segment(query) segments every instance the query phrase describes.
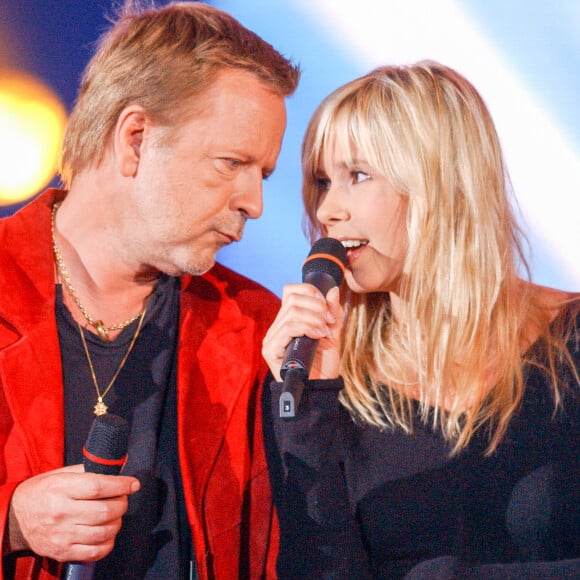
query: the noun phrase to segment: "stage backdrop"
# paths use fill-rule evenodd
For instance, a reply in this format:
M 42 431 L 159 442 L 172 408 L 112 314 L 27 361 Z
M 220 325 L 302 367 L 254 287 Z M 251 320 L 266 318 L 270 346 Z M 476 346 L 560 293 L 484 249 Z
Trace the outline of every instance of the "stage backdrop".
M 383 63 L 407 63 L 430 57 L 454 67 L 471 79 L 485 98 L 496 121 L 532 251 L 532 272 L 536 282 L 571 290 L 580 290 L 580 228 L 578 224 L 580 185 L 580 4 L 577 0 L 360 0 L 351 3 L 334 0 L 217 0 L 210 3 L 228 11 L 301 65 L 303 76 L 298 92 L 288 102 L 289 123 L 276 173 L 264 185 L 264 216 L 248 224 L 244 241 L 219 253 L 219 261 L 261 282 L 279 295 L 284 283 L 299 280 L 301 264 L 310 246 L 302 232 L 299 153 L 304 128 L 317 103 L 337 86 Z M 2 0 L 0 7 L 0 66 L 12 66 L 34 73 L 53 88 L 70 111 L 81 71 L 92 52 L 91 44 L 106 27 L 110 0 Z M 11 214 L 18 206 L 0 208 L 0 214 Z

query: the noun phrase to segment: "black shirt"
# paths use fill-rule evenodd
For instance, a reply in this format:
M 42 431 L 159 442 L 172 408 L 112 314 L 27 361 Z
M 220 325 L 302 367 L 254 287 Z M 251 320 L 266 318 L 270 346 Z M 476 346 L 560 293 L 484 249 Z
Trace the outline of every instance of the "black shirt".
M 562 405 L 556 412 L 551 385 L 545 373 L 533 364 L 525 368 L 525 392 L 522 404 L 512 418 L 507 432 L 495 452 L 486 457 L 488 439 L 484 430 L 477 432 L 467 448 L 453 457 L 441 434 L 426 426 L 417 415 L 412 435 L 355 422 L 338 400 L 341 381 L 312 381 L 307 384 L 296 419 L 278 419 L 279 383 L 272 383 L 265 405 L 265 432 L 269 464 L 281 529 L 281 542 L 278 566 L 279 578 L 382 578 L 386 579 L 409 578 L 580 578 L 580 389 L 569 368 L 560 372 Z M 580 369 L 579 320 L 569 345 L 576 367 Z M 541 345 L 536 343 L 530 352 L 536 364 L 546 361 Z
M 125 418 L 131 427 L 127 462 L 122 473 L 138 477 L 142 490 L 129 497 L 129 507 L 111 554 L 96 564 L 96 578 L 152 579 L 189 577 L 191 539 L 184 505 L 177 450 L 176 369 L 176 351 L 179 310 L 179 282 L 177 278 L 161 277 L 149 303 L 140 333 L 132 351 L 112 387 L 104 399 L 109 412 Z M 82 449 L 94 418 L 93 409 L 97 396 L 86 355 L 80 338 L 78 326 L 62 302 L 62 288 L 57 285 L 57 318 L 61 351 L 65 397 L 65 461 L 67 465 L 82 462 Z M 138 321 L 134 321 L 111 343 L 102 342 L 94 333 L 83 331 L 102 394 L 125 354 L 136 331 Z

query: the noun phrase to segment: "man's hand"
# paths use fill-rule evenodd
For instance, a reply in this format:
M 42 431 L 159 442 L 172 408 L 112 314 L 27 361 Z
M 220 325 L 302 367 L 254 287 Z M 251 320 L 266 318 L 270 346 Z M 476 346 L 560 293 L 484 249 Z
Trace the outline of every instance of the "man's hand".
M 39 555 L 48 557 L 58 561 L 93 561 L 101 559 L 112 551 L 115 538 L 121 527 L 123 516 L 128 508 L 128 496 L 141 489 L 137 478 L 120 475 L 116 476 L 86 473 L 82 465 L 75 465 L 51 471 L 31 478 L 23 482 L 16 488 L 12 498 L 8 523 L 9 551 L 30 550 Z

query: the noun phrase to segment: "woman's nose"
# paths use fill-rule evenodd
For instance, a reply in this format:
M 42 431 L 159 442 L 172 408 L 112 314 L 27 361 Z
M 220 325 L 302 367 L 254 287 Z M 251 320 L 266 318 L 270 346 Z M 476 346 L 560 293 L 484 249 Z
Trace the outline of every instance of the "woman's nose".
M 331 185 L 319 205 L 316 214 L 317 219 L 321 224 L 330 225 L 336 222 L 348 220 L 351 215 L 347 198 L 343 191 L 338 187 Z

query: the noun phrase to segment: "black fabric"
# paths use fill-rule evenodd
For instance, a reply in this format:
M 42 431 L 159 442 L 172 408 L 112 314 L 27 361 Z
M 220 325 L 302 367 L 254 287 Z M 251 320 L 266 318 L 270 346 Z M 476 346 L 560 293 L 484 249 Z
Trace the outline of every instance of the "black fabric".
M 110 412 L 125 418 L 131 426 L 128 457 L 123 473 L 137 477 L 141 484 L 141 491 L 129 497 L 129 506 L 112 553 L 96 565 L 96 578 L 152 579 L 171 578 L 189 578 L 191 536 L 185 513 L 177 449 L 176 368 L 176 347 L 179 312 L 179 279 L 163 276 L 160 280 L 151 298 L 140 334 L 124 366 L 104 400 Z M 62 288 L 57 286 L 57 318 L 62 359 L 65 396 L 65 464 L 82 463 L 81 451 L 94 417 L 93 410 L 96 394 L 77 326 L 62 301 Z M 128 326 L 112 343 L 104 343 L 94 334 L 83 331 L 102 393 L 118 367 L 136 330 L 137 321 Z
M 580 391 L 569 370 L 561 369 L 563 406 L 555 412 L 551 387 L 544 372 L 534 365 L 527 366 L 525 397 L 498 449 L 490 456 L 484 455 L 489 442 L 485 431 L 478 432 L 466 450 L 451 458 L 449 444 L 417 418 L 412 435 L 355 423 L 338 401 L 342 381 L 308 382 L 296 419 L 278 418 L 279 383 L 271 382 L 264 399 L 266 447 L 281 529 L 281 543 L 278 564 L 279 578 L 386 578 L 580 578 Z M 577 334 L 570 343 L 576 366 L 580 369 L 580 351 Z M 542 346 L 536 343 L 530 353 L 536 362 L 543 361 Z

